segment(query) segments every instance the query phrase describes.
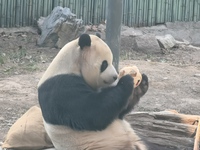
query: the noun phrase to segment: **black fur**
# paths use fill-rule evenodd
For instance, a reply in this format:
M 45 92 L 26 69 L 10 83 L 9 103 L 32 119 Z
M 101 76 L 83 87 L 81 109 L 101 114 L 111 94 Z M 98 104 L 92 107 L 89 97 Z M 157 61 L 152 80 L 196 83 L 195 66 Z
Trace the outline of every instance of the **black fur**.
M 82 34 L 79 39 L 78 43 L 81 49 L 82 49 L 86 46 L 91 46 L 91 39 L 89 35 L 87 34 Z
M 142 80 L 139 86 L 135 88 L 132 94 L 133 94 L 131 98 L 130 96 L 128 103 L 128 106 L 124 109 L 122 111 L 119 115 L 119 118 L 122 119 L 123 119 L 125 115 L 132 111 L 132 110 L 134 107 L 139 101 L 142 96 L 147 92 L 149 85 L 148 81 L 148 77 L 144 74 L 142 74 Z
M 116 87 L 110 87 L 103 89 L 99 92 L 94 90 L 88 86 L 82 77 L 74 75 L 58 75 L 47 80 L 39 87 L 38 91 L 39 101 L 44 119 L 47 122 L 56 125 L 65 125 L 70 127 L 76 130 L 87 130 L 91 131 L 102 130 L 106 128 L 113 120 L 117 118 L 119 114 L 122 110 L 127 104 L 128 98 L 131 94 L 133 90 L 133 80 L 131 76 L 127 75 L 121 78 Z
M 100 38 L 101 38 L 101 34 L 98 32 L 96 32 L 96 36 Z

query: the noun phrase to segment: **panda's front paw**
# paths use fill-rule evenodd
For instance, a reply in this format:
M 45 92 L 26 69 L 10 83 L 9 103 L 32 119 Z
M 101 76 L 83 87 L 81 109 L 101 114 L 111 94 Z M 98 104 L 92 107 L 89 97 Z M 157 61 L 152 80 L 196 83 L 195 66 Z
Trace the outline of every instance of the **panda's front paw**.
M 132 93 L 133 89 L 134 82 L 132 77 L 130 75 L 126 75 L 121 78 L 120 79 L 117 85 L 118 86 L 119 86 L 125 91 L 128 93 Z
M 133 91 L 133 95 L 130 97 L 129 98 L 128 106 L 122 110 L 120 114 L 119 115 L 119 119 L 123 119 L 125 115 L 132 111 L 132 110 L 134 107 L 139 101 L 142 96 L 147 92 L 149 85 L 148 81 L 148 77 L 144 74 L 142 74 L 142 80 L 139 86 L 134 89 Z
M 148 78 L 147 75 L 143 74 L 142 75 L 142 80 L 139 86 L 135 89 L 134 94 L 134 96 L 138 96 L 139 98 L 143 96 L 147 91 L 149 86 Z

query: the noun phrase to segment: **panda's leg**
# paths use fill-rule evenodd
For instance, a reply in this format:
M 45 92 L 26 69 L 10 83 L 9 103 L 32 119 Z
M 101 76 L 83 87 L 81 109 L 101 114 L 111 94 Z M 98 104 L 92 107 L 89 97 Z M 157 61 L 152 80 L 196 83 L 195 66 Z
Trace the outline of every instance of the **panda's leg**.
M 144 143 L 137 135 L 131 127 L 129 123 L 124 120 L 116 119 L 118 120 L 113 121 L 113 123 L 108 126 L 105 130 L 97 132 L 91 131 L 93 132 L 81 132 L 77 139 L 79 138 L 80 144 L 78 145 L 81 145 L 81 150 L 83 149 L 90 150 L 147 150 L 147 149 Z
M 128 149 L 139 150 L 148 150 L 148 149 L 145 143 L 135 132 L 132 128 L 131 126 L 127 121 L 123 120 L 123 127 L 128 136 L 130 141 L 131 141 L 131 146 L 127 148 L 130 148 Z
M 45 128 L 54 145 L 56 149 L 57 150 L 147 150 L 147 149 L 144 143 L 137 135 L 131 127 L 129 123 L 124 120 L 122 120 L 118 119 L 112 122 L 105 130 L 99 131 L 76 131 L 64 126 L 58 126 L 49 124 L 44 121 Z
M 53 125 L 48 123 L 44 121 L 44 125 L 45 129 L 53 144 L 55 148 L 55 150 L 81 150 L 78 146 L 79 136 L 77 136 L 76 131 L 74 131 L 71 129 L 65 126 L 57 125 Z

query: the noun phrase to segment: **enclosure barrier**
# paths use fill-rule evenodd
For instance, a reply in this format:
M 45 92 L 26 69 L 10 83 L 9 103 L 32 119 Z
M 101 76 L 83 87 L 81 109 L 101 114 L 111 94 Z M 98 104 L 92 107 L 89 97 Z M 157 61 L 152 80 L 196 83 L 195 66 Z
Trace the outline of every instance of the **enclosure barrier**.
M 44 16 L 48 16 L 55 6 L 69 7 L 73 13 L 77 14 L 77 18 L 82 18 L 85 24 L 99 24 L 106 19 L 106 5 L 107 0 L 0 0 L 0 27 L 12 27 L 33 26 L 37 25 L 37 21 L 39 17 Z M 166 22 L 183 21 L 200 21 L 200 0 L 123 0 L 123 19 L 122 24 L 133 27 L 150 26 L 158 24 L 162 24 Z

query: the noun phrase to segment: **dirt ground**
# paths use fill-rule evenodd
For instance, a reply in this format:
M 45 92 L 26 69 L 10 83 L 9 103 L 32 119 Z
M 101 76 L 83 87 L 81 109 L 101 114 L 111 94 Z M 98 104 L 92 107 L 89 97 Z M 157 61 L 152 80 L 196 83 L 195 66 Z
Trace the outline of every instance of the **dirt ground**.
M 129 65 L 137 65 L 142 73 L 145 73 L 149 78 L 150 87 L 146 95 L 144 95 L 138 105 L 136 106 L 135 111 L 160 111 L 168 109 L 176 110 L 181 113 L 200 115 L 200 49 L 195 48 L 188 46 L 180 46 L 164 52 L 166 53 L 150 54 L 146 54 L 141 52 L 137 52 L 131 49 L 127 43 L 131 43 L 131 38 L 122 39 L 124 38 L 122 36 L 120 63 L 119 68 Z M 23 29 L 19 30 L 13 29 L 6 30 L 2 29 L 0 32 L 0 141 L 2 141 L 10 126 L 25 112 L 33 105 L 38 105 L 37 94 L 37 83 L 49 64 L 58 52 L 60 49 L 52 48 L 43 48 L 36 46 L 36 40 L 39 36 L 35 29 Z

